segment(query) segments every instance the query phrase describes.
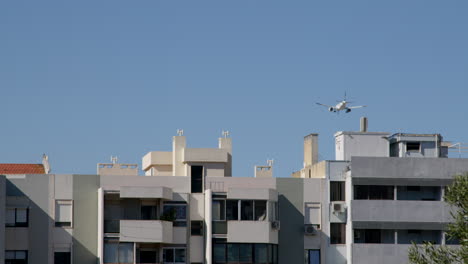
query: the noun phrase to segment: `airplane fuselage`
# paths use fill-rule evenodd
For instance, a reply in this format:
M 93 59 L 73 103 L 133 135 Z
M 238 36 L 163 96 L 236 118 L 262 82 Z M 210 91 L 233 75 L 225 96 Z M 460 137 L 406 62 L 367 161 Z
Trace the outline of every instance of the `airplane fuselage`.
M 346 105 L 347 103 L 344 101 L 343 101 L 339 103 L 335 106 L 336 111 L 340 111 L 345 109 L 347 108 Z

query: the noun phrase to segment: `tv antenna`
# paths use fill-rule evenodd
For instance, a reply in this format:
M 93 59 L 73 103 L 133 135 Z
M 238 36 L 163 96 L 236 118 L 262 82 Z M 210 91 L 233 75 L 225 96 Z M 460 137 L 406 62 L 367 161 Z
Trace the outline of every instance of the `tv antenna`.
M 112 163 L 115 164 L 117 163 L 118 159 L 118 157 L 116 156 L 111 156 L 111 158 L 110 158 Z
M 227 131 L 223 130 L 222 131 L 222 135 L 225 139 L 226 138 L 230 136 L 230 132 L 226 130 Z
M 177 132 L 178 136 L 183 136 L 184 132 L 184 130 L 182 129 L 177 129 Z

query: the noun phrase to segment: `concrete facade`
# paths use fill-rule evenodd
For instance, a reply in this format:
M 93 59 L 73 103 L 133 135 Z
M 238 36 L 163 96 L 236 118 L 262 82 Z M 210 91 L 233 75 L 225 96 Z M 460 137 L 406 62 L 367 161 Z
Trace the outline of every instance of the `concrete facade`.
M 136 174 L 137 164 L 99 163 L 97 175 L 25 174 L 0 176 L 0 212 L 7 212 L 0 215 L 0 264 L 5 262 L 5 254 L 14 251 L 25 252 L 28 263 L 207 263 L 254 263 L 283 264 L 296 263 L 319 264 L 406 263 L 407 249 L 411 241 L 429 240 L 441 245 L 446 244 L 444 232 L 451 220 L 450 209 L 443 201 L 444 188 L 451 182 L 454 175 L 468 171 L 468 159 L 448 159 L 441 135 L 394 134 L 362 131 L 336 133 L 336 160 L 318 161 L 318 134 L 310 134 L 304 138 L 304 166 L 288 178 L 273 178 L 273 166 L 256 166 L 255 177 L 232 177 L 232 140 L 226 136 L 218 139 L 218 148 L 187 148 L 186 136 L 180 135 L 173 137 L 172 151 L 151 151 L 142 158 L 143 177 Z M 55 256 L 69 257 L 70 262 L 55 262 Z

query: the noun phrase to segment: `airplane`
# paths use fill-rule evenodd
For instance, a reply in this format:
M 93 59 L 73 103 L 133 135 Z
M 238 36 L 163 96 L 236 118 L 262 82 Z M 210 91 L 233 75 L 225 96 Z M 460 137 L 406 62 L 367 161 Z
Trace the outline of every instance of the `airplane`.
M 366 107 L 366 105 L 358 106 L 348 106 L 346 105 L 352 102 L 347 101 L 346 98 L 346 92 L 344 98 L 342 101 L 337 101 L 339 102 L 336 106 L 332 106 L 323 104 L 317 102 L 316 104 L 323 106 L 328 107 L 328 110 L 331 112 L 339 113 L 340 111 L 345 110 L 345 113 L 347 113 L 351 112 L 351 109 L 361 108 Z

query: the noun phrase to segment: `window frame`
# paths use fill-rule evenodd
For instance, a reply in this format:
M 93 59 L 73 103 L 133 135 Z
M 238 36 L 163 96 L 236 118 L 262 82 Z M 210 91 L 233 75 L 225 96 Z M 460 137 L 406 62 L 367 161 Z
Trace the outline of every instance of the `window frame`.
M 198 220 L 192 220 L 190 223 L 190 230 L 191 236 L 204 236 L 204 221 Z M 200 228 L 194 229 L 194 223 L 198 223 L 200 224 Z M 194 230 L 198 232 L 196 232 L 194 234 Z M 198 229 L 199 231 L 199 232 L 197 231 Z
M 74 210 L 74 201 L 69 199 L 56 199 L 54 205 L 54 226 L 57 227 L 66 228 L 68 229 L 73 228 Z M 70 209 L 70 220 L 69 225 L 67 225 L 65 224 L 69 222 L 63 222 L 57 221 L 57 205 L 59 205 L 60 204 L 69 204 L 71 208 Z
M 333 245 L 341 245 L 346 244 L 347 237 L 346 236 L 346 224 L 344 223 L 330 223 L 330 244 Z M 338 237 L 331 233 L 333 232 L 333 226 L 338 226 L 339 224 L 339 229 L 336 229 L 340 231 L 340 236 Z M 337 239 L 339 240 L 336 240 Z
M 13 264 L 18 263 L 22 263 L 20 262 L 18 261 L 24 261 L 23 263 L 28 263 L 28 250 L 5 250 L 5 263 L 11 263 Z M 16 254 L 18 253 L 21 252 L 25 254 L 25 258 L 24 259 L 20 259 L 16 258 Z M 7 253 L 13 253 L 15 256 L 15 258 L 13 259 L 10 258 L 9 260 L 7 257 Z
M 162 213 L 164 214 L 166 205 L 167 206 L 181 207 L 185 207 L 185 219 L 179 218 L 177 218 L 172 222 L 174 227 L 187 227 L 188 218 L 189 218 L 187 214 L 187 203 L 185 202 L 164 202 L 163 205 L 162 209 Z M 176 215 L 177 217 L 177 214 Z
M 5 219 L 5 227 L 29 227 L 29 207 L 8 207 L 7 206 L 6 211 L 11 210 L 9 211 L 14 210 L 14 222 L 11 224 L 6 222 L 6 216 Z M 26 222 L 18 222 L 18 209 L 27 211 L 26 212 Z M 6 213 L 5 216 L 7 215 Z
M 162 258 L 161 263 L 164 264 L 185 264 L 187 261 L 187 248 L 185 247 L 162 247 Z M 185 252 L 185 262 L 176 262 L 176 250 L 178 249 L 183 249 Z M 174 259 L 172 262 L 166 262 L 164 258 L 165 258 L 164 254 L 164 250 L 171 250 L 173 251 L 173 255 Z

